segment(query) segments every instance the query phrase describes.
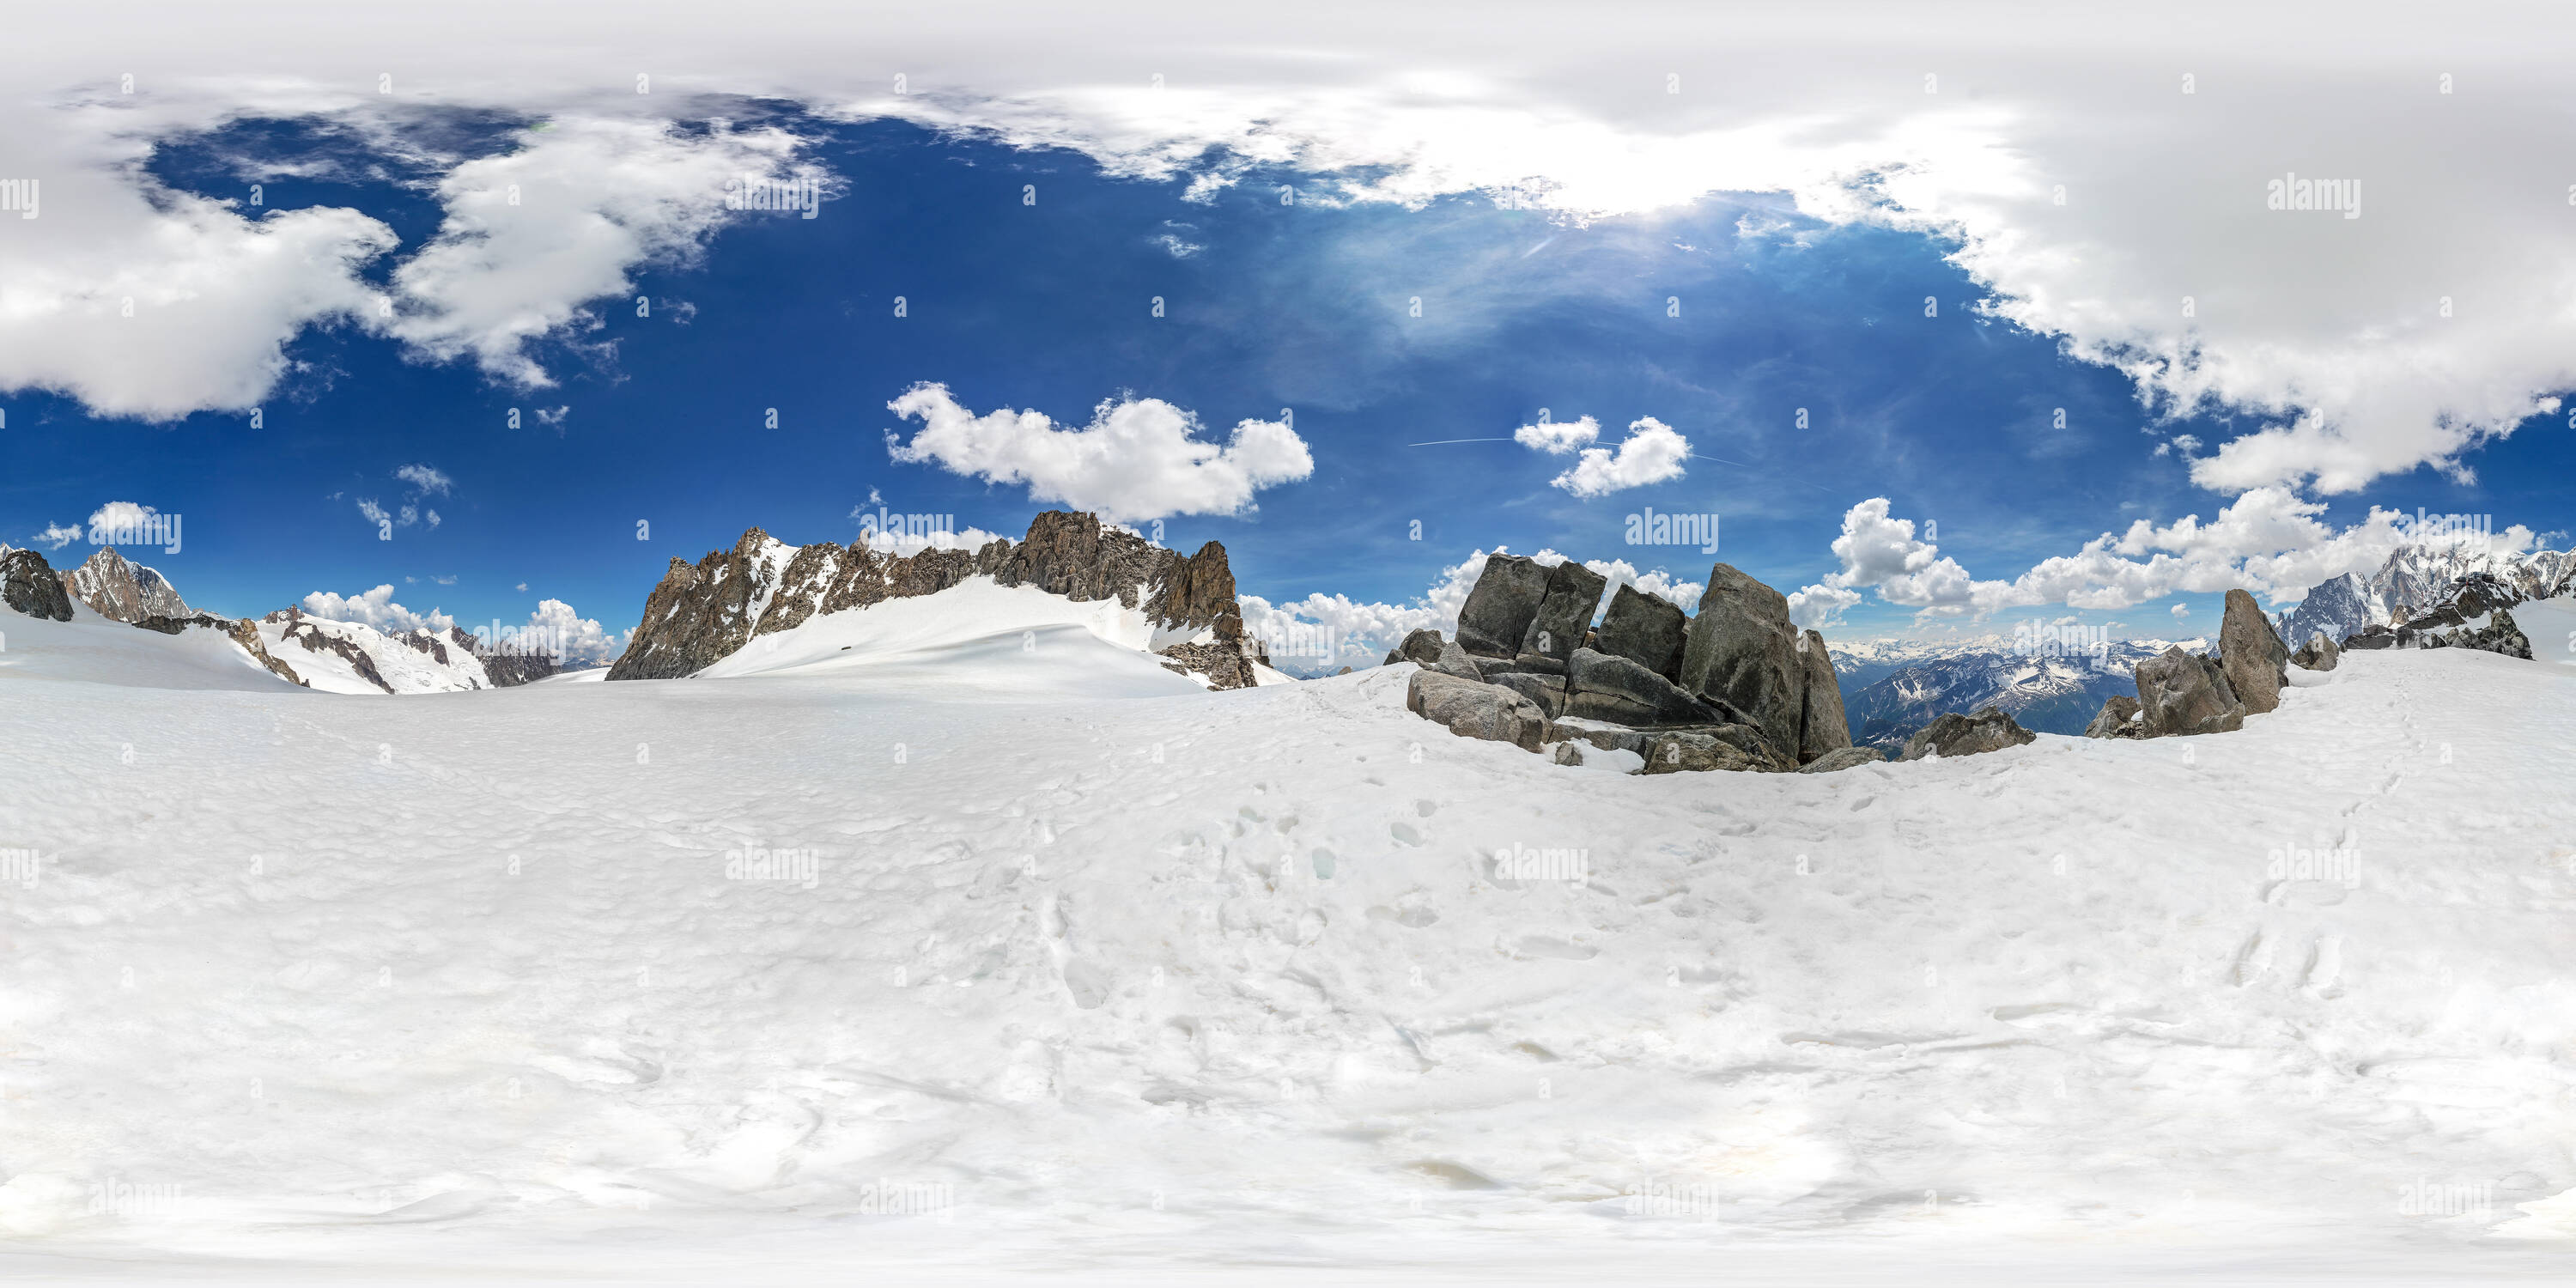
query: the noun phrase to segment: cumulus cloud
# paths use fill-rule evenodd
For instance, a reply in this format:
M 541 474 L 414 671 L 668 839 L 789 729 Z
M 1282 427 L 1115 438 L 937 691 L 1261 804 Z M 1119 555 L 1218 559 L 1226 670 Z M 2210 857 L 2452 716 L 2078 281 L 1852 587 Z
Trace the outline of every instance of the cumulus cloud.
M 444 221 L 430 242 L 398 267 L 393 278 L 399 299 L 395 316 L 374 324 L 432 360 L 472 358 L 487 374 L 525 388 L 555 383 L 527 350 L 539 338 L 582 333 L 596 323 L 583 306 L 602 299 L 626 300 L 637 292 L 630 272 L 641 263 L 693 263 L 707 238 L 731 216 L 725 205 L 726 181 L 779 174 L 820 184 L 821 172 L 792 165 L 797 139 L 776 128 L 683 130 L 666 121 L 565 114 L 551 119 L 513 151 L 461 163 L 437 184 Z
M 32 539 L 52 550 L 59 550 L 82 535 L 83 529 L 77 526 L 55 523 L 37 532 Z
M 2178 621 L 2186 619 L 2190 616 L 2190 611 L 2187 605 L 2182 603 L 2176 603 L 2170 608 L 2171 615 Z
M 417 613 L 393 601 L 394 587 L 390 584 L 382 584 L 355 596 L 346 596 L 321 590 L 307 595 L 302 602 L 302 611 L 312 616 L 331 620 L 363 624 L 385 633 L 398 633 L 423 629 L 442 633 L 455 624 L 454 619 L 434 608 L 426 613 Z
M 433 467 L 422 464 L 408 464 L 396 469 L 394 477 L 408 483 L 422 495 L 446 495 L 451 491 L 452 481 L 442 472 Z
M 1523 446 L 1552 454 L 1567 454 L 1589 446 L 1597 440 L 1599 433 L 1598 422 L 1587 414 L 1572 422 L 1544 422 L 1520 427 L 1514 434 L 1514 440 Z
M 1575 466 L 1550 482 L 1579 498 L 1589 498 L 1681 477 L 1684 471 L 1683 461 L 1690 455 L 1690 444 L 1677 432 L 1651 416 L 1632 422 L 1629 437 L 1613 450 L 1595 447 L 1583 449 Z M 1577 424 L 1590 425 L 1589 417 Z
M 864 529 L 856 539 L 877 553 L 906 557 L 926 549 L 949 549 L 976 550 L 998 538 L 997 534 L 970 526 L 961 532 L 941 531 L 919 533 L 891 527 Z
M 2374 507 L 2363 521 L 2338 529 L 2320 519 L 2325 507 L 2283 485 L 2249 490 L 2205 522 L 2196 513 L 2162 526 L 2141 519 L 2120 533 L 2102 533 L 2070 555 L 2050 557 L 2011 580 L 1979 580 L 1928 540 L 1917 539 L 1913 521 L 1892 517 L 1887 498 L 1872 498 L 1851 507 L 1831 548 L 1841 567 L 1789 598 L 1802 625 L 1828 625 L 1870 588 L 1886 603 L 1918 609 L 1918 617 L 1986 616 L 2004 608 L 2059 604 L 2078 609 L 2118 610 L 2179 593 L 2217 593 L 2240 587 L 2277 604 L 2301 598 L 2307 588 L 2347 573 L 2375 571 L 2402 544 L 2464 545 L 2488 556 L 2533 548 L 2536 534 L 2520 524 L 2496 533 L 2414 531 L 2401 513 Z
M 577 667 L 607 664 L 620 655 L 631 632 L 623 636 L 609 632 L 596 620 L 583 618 L 570 606 L 562 601 L 550 598 L 541 601 L 522 630 L 529 636 L 558 652 L 564 664 Z
M 1199 437 L 1201 426 L 1193 414 L 1156 398 L 1103 401 L 1086 428 L 1063 429 L 1041 412 L 1000 410 L 979 417 L 958 404 L 943 385 L 922 383 L 887 405 L 899 416 L 923 422 L 908 444 L 892 429 L 885 434 L 890 455 L 897 463 L 927 463 L 993 483 L 1026 485 L 1033 500 L 1065 503 L 1119 523 L 1176 515 L 1237 514 L 1253 509 L 1257 490 L 1309 477 L 1314 465 L 1306 444 L 1285 423 L 1247 419 L 1237 424 L 1223 445 Z

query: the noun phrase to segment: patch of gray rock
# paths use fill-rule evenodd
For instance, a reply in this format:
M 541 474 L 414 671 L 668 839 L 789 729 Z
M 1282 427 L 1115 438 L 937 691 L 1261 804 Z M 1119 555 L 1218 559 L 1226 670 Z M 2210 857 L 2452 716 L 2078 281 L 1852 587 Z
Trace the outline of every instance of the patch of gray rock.
M 1697 771 L 1828 772 L 1882 759 L 1876 750 L 1852 747 L 1838 683 L 1821 634 L 1793 626 L 1784 595 L 1727 564 L 1714 565 L 1698 614 L 1687 617 L 1678 606 L 1623 584 L 1593 626 L 1607 579 L 1571 559 L 1548 567 L 1524 556 L 1491 555 L 1460 611 L 1455 639 L 1417 630 L 1386 656 L 1387 665 L 1410 662 L 1421 668 L 1407 681 L 1407 709 L 1461 736 L 1505 742 L 1568 764 L 1583 764 L 1585 750 L 1635 752 L 1648 774 Z
M 2531 644 L 2509 612 L 2510 608 L 2531 598 L 2514 585 L 2483 571 L 2463 575 L 2450 587 L 2443 600 L 2429 610 L 2394 624 L 2372 623 L 2346 637 L 2342 648 L 2371 650 L 2396 649 L 2470 648 L 2530 660 L 2533 656 Z M 2469 625 L 2483 617 L 2483 626 Z
M 2133 667 L 2136 696 L 2117 695 L 2107 700 L 2084 734 L 2092 738 L 2142 739 L 2236 731 L 2248 716 L 2276 711 L 2294 656 L 2247 591 L 2228 590 L 2216 655 L 2194 655 L 2176 646 Z M 2295 655 L 2301 666 L 2314 670 L 2332 670 L 2339 655 L 2334 645 L 2320 633 Z

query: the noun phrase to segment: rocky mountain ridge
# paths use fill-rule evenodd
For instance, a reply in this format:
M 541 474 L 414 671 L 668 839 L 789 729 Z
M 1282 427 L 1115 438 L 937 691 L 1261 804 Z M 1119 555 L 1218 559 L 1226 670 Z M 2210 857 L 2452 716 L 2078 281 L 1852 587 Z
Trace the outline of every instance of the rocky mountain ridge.
M 730 548 L 711 552 L 694 564 L 675 557 L 651 594 L 628 646 L 606 678 L 616 680 L 677 678 L 696 674 L 763 635 L 793 628 L 815 616 L 860 609 L 888 600 L 933 595 L 981 575 L 1003 586 L 1028 586 L 1078 602 L 1110 601 L 1141 612 L 1155 630 L 1154 651 L 1170 669 L 1204 676 L 1215 689 L 1243 688 L 1257 683 L 1254 667 L 1267 661 L 1259 644 L 1245 635 L 1226 551 L 1212 540 L 1187 557 L 1083 512 L 1051 511 L 1036 516 L 1021 542 L 997 537 L 975 549 L 931 547 L 905 556 L 881 551 L 865 543 L 788 546 L 754 526 Z

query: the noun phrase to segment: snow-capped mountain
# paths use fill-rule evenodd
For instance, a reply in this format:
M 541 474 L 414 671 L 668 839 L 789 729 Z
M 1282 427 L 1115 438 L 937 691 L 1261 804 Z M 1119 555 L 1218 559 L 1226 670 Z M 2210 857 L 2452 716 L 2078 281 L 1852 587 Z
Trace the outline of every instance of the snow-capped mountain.
M 2338 644 L 2369 625 L 2400 625 L 2437 608 L 2466 576 L 2483 573 L 2491 576 L 2521 599 L 2543 599 L 2567 592 L 2576 554 L 2567 551 L 2483 552 L 2458 545 L 2418 544 L 2399 548 L 2371 575 L 2349 573 L 2311 588 L 2295 608 L 2276 615 L 2275 625 L 2283 640 L 2296 647 L 2319 633 Z
M 113 546 L 102 546 L 79 566 L 58 573 L 67 593 L 103 617 L 132 625 L 153 617 L 186 618 L 193 612 L 165 576 L 155 569 L 125 560 Z
M 528 655 L 487 656 L 473 636 L 452 625 L 444 634 L 421 630 L 388 634 L 366 624 L 319 618 L 290 607 L 270 614 L 258 623 L 258 632 L 268 653 L 288 665 L 307 686 L 324 692 L 403 695 L 512 687 L 555 672 L 551 657 Z
M 753 527 L 731 549 L 711 552 L 693 565 L 675 557 L 649 598 L 628 647 L 606 678 L 620 680 L 747 674 L 771 669 L 780 633 L 802 632 L 783 655 L 802 656 L 806 645 L 829 636 L 835 654 L 886 634 L 840 621 L 820 630 L 821 621 L 897 601 L 940 596 L 957 611 L 907 612 L 904 620 L 928 631 L 945 616 L 991 634 L 1080 624 L 1104 642 L 1149 654 L 1161 666 L 1215 688 L 1239 688 L 1288 679 L 1268 667 L 1259 643 L 1245 634 L 1224 547 L 1213 541 L 1187 557 L 1084 513 L 1053 511 L 1037 515 L 1023 541 L 994 537 L 974 545 L 929 546 L 898 555 L 867 541 L 790 546 Z M 1007 590 L 1025 588 L 1059 602 L 1044 605 L 1024 596 L 953 596 L 968 585 Z M 717 670 L 758 641 L 759 657 Z
M 2134 665 L 2177 644 L 2189 651 L 2204 651 L 2205 639 L 2104 641 L 2098 648 L 2033 647 L 2032 643 L 1991 636 L 1966 642 L 1880 641 L 1829 649 L 1845 689 L 1845 706 L 1854 742 L 1883 748 L 1897 746 L 1943 712 L 1972 712 L 1990 703 L 2013 715 L 2023 727 L 2040 732 L 2079 734 L 2109 696 L 2135 693 Z

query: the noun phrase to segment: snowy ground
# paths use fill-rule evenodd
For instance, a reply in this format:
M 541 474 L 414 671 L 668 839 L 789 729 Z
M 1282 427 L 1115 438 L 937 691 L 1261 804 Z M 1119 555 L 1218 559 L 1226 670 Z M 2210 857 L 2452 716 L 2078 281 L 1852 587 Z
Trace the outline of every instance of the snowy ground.
M 2356 654 L 2239 734 L 2136 744 L 2054 738 L 1991 756 L 1818 775 L 1617 776 L 1451 736 L 1402 712 L 1403 667 L 1292 686 L 1213 694 L 1070 626 L 916 644 L 881 666 L 817 656 L 760 676 L 369 699 L 292 690 L 184 637 L 13 618 L 0 668 L 0 847 L 39 853 L 0 887 L 0 1274 L 290 1280 L 419 1277 L 966 1282 L 1063 1267 L 1080 1283 L 1581 1281 L 2128 1282 L 2562 1277 L 2576 1253 L 2576 668 L 2461 652 Z M 1561 873 L 1586 879 L 1496 879 L 1491 855 L 1524 848 Z M 1050 697 L 1084 675 L 1116 698 Z

